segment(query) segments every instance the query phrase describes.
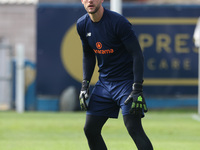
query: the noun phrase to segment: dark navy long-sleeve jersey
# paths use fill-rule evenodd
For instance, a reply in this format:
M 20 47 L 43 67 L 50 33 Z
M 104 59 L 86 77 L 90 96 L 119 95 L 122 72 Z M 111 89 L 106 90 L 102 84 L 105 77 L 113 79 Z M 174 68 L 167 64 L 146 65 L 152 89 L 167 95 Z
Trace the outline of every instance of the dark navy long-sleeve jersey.
M 80 36 L 82 42 L 83 50 L 83 79 L 90 81 L 93 73 L 96 61 L 96 56 L 98 61 L 99 73 L 99 77 L 105 79 L 109 81 L 117 81 L 133 79 L 135 83 L 143 83 L 143 55 L 140 46 L 133 30 L 133 28 L 126 18 L 117 13 L 111 11 L 104 8 L 104 12 L 102 17 L 99 22 L 93 22 L 90 18 L 88 14 L 85 15 L 78 19 L 77 24 L 77 30 Z

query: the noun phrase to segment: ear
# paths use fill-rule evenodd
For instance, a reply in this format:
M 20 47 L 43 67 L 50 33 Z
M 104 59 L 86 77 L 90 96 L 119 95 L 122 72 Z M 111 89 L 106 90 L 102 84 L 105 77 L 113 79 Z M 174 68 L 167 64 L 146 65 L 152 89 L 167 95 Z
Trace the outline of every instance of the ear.
M 81 1 L 83 5 L 83 0 L 81 0 Z

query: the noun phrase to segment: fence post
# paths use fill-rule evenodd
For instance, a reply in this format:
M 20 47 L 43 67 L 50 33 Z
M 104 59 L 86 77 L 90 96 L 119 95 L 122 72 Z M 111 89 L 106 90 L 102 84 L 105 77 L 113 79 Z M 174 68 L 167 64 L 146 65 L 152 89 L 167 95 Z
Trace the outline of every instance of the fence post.
M 24 111 L 24 92 L 25 94 L 24 89 L 25 91 L 24 86 L 24 46 L 21 44 L 17 44 L 16 47 L 16 111 L 19 113 L 23 113 Z

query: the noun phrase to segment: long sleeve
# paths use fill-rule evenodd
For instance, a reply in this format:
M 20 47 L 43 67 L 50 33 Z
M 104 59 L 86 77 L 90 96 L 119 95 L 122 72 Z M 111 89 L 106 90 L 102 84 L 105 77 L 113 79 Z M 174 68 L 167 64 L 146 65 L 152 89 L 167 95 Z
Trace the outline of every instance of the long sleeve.
M 144 65 L 144 58 L 138 41 L 136 37 L 132 37 L 130 38 L 125 41 L 124 40 L 124 44 L 128 52 L 132 55 L 133 59 L 133 67 L 134 79 L 134 83 L 143 83 L 143 79 Z
M 142 51 L 137 38 L 133 29 L 133 27 L 131 23 L 123 17 L 121 17 L 118 22 L 118 24 L 116 28 L 117 35 L 119 36 L 124 45 L 126 49 L 131 55 L 133 58 L 133 67 L 134 83 L 143 83 L 143 79 L 144 65 L 144 59 Z
M 94 54 L 92 50 L 88 51 L 90 50 L 85 50 L 84 46 L 83 48 L 83 80 L 85 80 L 90 81 L 92 77 L 94 70 L 96 62 L 95 54 Z
M 86 40 L 84 29 L 83 22 L 79 22 L 78 24 L 77 22 L 77 30 L 79 35 L 82 42 L 83 54 L 83 80 L 85 80 L 90 81 L 92 77 L 94 70 L 96 62 L 96 60 L 95 55 L 93 51 L 89 45 L 87 40 Z M 80 26 L 81 23 L 81 28 Z

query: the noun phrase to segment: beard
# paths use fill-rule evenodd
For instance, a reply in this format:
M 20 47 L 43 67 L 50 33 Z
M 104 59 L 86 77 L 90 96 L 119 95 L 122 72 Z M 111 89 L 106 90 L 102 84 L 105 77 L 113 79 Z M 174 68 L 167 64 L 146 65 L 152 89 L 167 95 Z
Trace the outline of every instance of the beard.
M 87 9 L 87 12 L 90 14 L 94 14 L 99 10 L 100 6 L 100 5 L 101 4 L 97 5 L 93 11 L 89 11 L 89 9 Z

